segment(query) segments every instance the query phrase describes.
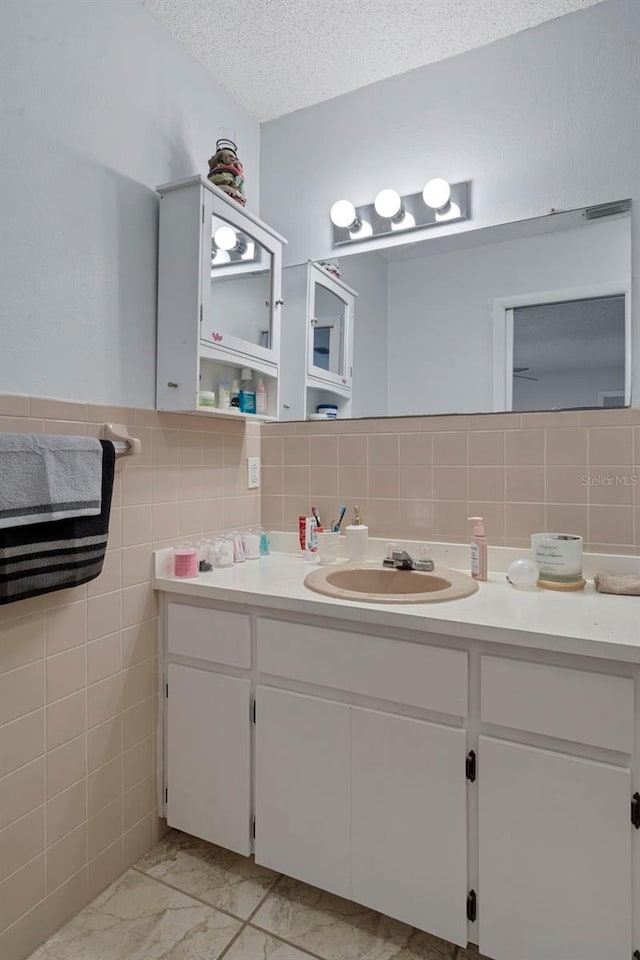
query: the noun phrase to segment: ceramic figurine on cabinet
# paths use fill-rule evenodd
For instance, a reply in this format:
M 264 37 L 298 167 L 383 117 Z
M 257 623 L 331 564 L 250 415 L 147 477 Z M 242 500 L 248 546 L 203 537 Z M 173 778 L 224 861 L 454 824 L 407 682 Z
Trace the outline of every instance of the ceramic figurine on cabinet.
M 216 152 L 209 160 L 209 172 L 208 177 L 209 181 L 222 190 L 242 206 L 247 202 L 244 193 L 244 173 L 243 166 L 237 155 L 237 146 L 231 139 L 221 138 L 216 141 Z

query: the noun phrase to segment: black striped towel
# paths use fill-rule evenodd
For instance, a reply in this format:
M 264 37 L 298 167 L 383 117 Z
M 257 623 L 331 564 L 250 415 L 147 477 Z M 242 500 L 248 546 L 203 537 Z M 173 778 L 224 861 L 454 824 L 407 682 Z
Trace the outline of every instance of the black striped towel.
M 0 529 L 0 605 L 46 593 L 80 585 L 97 577 L 101 572 L 106 551 L 115 464 L 115 450 L 111 441 L 100 441 L 102 448 L 102 489 L 101 512 L 96 516 L 86 516 Z

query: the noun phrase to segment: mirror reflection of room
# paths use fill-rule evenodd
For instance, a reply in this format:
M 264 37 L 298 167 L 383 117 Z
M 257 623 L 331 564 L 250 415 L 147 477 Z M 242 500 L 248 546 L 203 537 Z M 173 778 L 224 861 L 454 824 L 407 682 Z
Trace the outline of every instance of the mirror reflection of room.
M 369 250 L 354 243 L 335 260 L 342 282 L 357 291 L 353 320 L 353 376 L 349 404 L 338 402 L 338 417 L 361 417 L 593 408 L 628 405 L 630 386 L 630 317 L 631 223 L 630 202 L 623 201 L 500 225 Z M 311 320 L 315 364 L 325 368 L 335 354 L 335 329 Z M 316 412 L 307 391 L 306 404 L 298 399 L 280 413 L 283 419 L 305 419 Z M 282 322 L 303 324 L 299 304 L 286 305 Z M 289 355 L 283 356 L 283 382 L 286 392 Z
M 256 239 L 232 226 L 220 217 L 212 217 L 211 301 L 220 327 L 237 338 L 269 349 L 271 345 L 271 285 L 272 255 Z

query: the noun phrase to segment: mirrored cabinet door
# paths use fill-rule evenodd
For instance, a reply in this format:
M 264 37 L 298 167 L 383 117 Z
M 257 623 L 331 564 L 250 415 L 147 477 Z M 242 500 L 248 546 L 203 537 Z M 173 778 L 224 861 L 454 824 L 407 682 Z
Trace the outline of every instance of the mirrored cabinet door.
M 276 363 L 279 346 L 280 268 L 280 246 L 271 235 L 247 219 L 242 209 L 234 210 L 226 203 L 223 208 L 217 198 L 212 196 L 209 212 L 205 211 L 206 222 L 210 224 L 210 232 L 206 227 L 203 248 L 203 313 L 200 338 L 207 344 L 234 351 L 244 358 Z
M 350 387 L 352 372 L 352 353 L 354 293 L 340 281 L 330 276 L 325 269 L 309 264 L 308 304 L 307 372 L 309 377 L 344 389 Z

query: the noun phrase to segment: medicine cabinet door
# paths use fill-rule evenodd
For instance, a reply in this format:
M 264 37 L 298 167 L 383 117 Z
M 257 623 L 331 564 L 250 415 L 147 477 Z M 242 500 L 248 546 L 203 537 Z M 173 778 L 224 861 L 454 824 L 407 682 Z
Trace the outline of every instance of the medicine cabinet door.
M 308 291 L 307 373 L 310 378 L 345 390 L 351 386 L 352 368 L 353 319 L 355 295 L 348 287 L 332 277 L 323 269 L 310 263 L 309 268 Z
M 206 191 L 202 250 L 203 312 L 200 339 L 240 365 L 252 366 L 251 362 L 278 365 L 280 346 L 281 269 L 281 246 L 279 241 L 247 216 L 240 208 L 236 209 Z

